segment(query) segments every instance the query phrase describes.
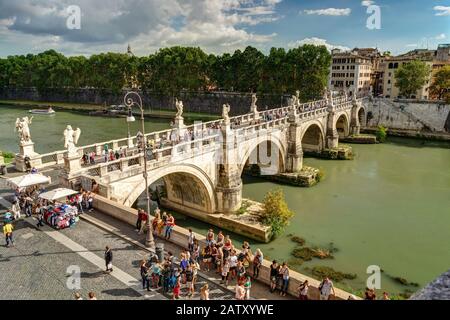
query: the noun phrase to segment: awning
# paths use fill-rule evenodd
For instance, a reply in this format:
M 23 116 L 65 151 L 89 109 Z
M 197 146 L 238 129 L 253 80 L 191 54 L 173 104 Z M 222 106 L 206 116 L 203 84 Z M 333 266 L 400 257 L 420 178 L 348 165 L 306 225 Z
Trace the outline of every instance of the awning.
M 41 174 L 35 173 L 37 174 L 29 174 L 22 176 L 17 177 L 8 179 L 7 182 L 12 188 L 24 188 L 37 185 L 44 184 L 49 184 L 51 181 L 50 177 L 45 176 Z
M 65 198 L 65 197 L 73 195 L 78 193 L 78 192 L 71 189 L 63 188 L 59 188 L 46 192 L 45 192 L 39 195 L 39 198 L 48 200 L 52 201 Z

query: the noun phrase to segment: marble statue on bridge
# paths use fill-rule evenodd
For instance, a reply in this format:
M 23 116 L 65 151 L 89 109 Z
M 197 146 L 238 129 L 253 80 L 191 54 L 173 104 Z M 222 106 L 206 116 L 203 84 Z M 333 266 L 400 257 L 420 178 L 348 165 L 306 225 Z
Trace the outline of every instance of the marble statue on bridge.
M 67 148 L 69 155 L 74 155 L 77 151 L 76 145 L 78 142 L 79 138 L 81 134 L 81 130 L 82 129 L 78 128 L 75 130 L 72 129 L 71 125 L 68 125 L 63 134 L 64 134 L 65 142 L 65 148 Z
M 19 135 L 20 142 L 23 143 L 31 142 L 31 135 L 29 127 L 32 123 L 32 121 L 33 117 L 27 118 L 29 117 L 25 117 L 21 118 L 16 118 L 15 129 L 16 132 L 16 129 Z
M 176 119 L 181 119 L 183 114 L 184 110 L 183 102 L 180 100 L 176 99 L 176 101 L 175 105 L 177 110 Z
M 224 119 L 225 123 L 229 123 L 230 121 L 229 113 L 231 109 L 231 106 L 229 104 L 225 104 L 223 105 L 222 118 Z

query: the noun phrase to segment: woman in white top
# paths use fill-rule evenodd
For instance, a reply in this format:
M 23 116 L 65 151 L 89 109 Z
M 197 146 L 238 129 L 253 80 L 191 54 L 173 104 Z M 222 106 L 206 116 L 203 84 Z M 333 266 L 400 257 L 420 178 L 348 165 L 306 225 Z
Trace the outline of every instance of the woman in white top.
M 21 210 L 18 202 L 14 202 L 11 208 L 11 212 L 13 213 L 14 220 L 17 220 L 21 218 Z
M 299 287 L 299 300 L 308 300 L 308 294 L 309 284 L 308 280 L 305 280 Z

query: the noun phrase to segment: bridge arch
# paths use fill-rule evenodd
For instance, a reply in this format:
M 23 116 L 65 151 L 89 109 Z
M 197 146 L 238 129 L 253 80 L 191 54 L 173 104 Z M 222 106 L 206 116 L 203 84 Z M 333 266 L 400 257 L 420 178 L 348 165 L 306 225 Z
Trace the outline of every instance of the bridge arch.
M 319 121 L 314 121 L 306 125 L 302 133 L 301 140 L 302 148 L 303 152 L 309 153 L 313 152 L 314 153 L 320 152 L 324 149 L 325 145 L 325 134 L 322 125 Z
M 338 133 L 340 139 L 348 136 L 350 131 L 350 122 L 348 117 L 346 113 L 341 113 L 336 117 L 337 119 L 335 125 L 335 127 Z
M 358 122 L 360 126 L 366 126 L 367 118 L 367 116 L 365 108 L 361 106 L 357 111 L 357 116 Z
M 260 160 L 264 163 L 270 163 L 270 165 L 264 166 L 270 174 L 274 174 L 284 172 L 286 161 L 286 149 L 285 145 L 277 134 L 272 134 L 254 141 L 250 141 L 250 142 L 240 158 L 238 165 L 240 176 L 242 174 L 245 167 L 250 164 L 256 164 L 261 167 Z
M 205 213 L 207 214 L 216 212 L 217 204 L 217 200 L 214 185 L 210 178 L 201 168 L 191 164 L 172 164 L 152 171 L 149 175 L 148 185 L 150 186 L 156 182 L 162 179 L 166 188 L 167 193 L 165 197 L 169 204 L 175 208 L 179 208 L 184 211 L 189 211 Z M 143 192 L 145 192 L 145 185 L 142 177 L 142 183 L 138 184 L 129 194 L 124 201 L 124 205 L 132 206 Z

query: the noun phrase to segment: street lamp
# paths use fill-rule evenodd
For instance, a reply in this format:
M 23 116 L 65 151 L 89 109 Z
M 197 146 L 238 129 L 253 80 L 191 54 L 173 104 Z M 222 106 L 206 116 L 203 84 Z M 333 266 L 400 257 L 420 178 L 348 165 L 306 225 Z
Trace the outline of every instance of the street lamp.
M 135 122 L 136 120 L 132 113 L 132 111 L 131 107 L 128 107 L 128 115 L 126 119 L 127 123 L 128 132 L 128 136 L 127 136 L 129 140 L 131 138 L 130 131 L 130 124 L 131 122 Z
M 147 163 L 147 145 L 145 135 L 144 110 L 141 97 L 137 92 L 131 91 L 126 94 L 124 98 L 124 104 L 128 107 L 129 113 L 128 112 L 127 122 L 131 122 L 131 120 L 135 120 L 131 112 L 133 106 L 137 106 L 141 112 L 141 119 L 142 134 L 143 136 L 141 141 L 144 154 L 144 171 L 143 175 L 145 182 L 146 197 L 147 207 L 147 233 L 145 245 L 150 249 L 155 250 L 155 244 L 153 236 L 150 212 L 150 198 L 148 182 Z

